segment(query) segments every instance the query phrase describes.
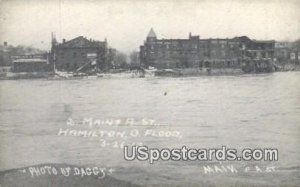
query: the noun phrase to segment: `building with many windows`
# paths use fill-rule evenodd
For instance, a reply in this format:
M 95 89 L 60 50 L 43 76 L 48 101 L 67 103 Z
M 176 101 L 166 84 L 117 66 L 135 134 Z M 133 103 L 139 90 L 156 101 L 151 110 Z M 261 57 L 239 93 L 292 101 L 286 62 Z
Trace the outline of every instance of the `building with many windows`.
M 142 65 L 147 68 L 151 66 L 159 69 L 178 68 L 196 68 L 208 67 L 219 68 L 240 68 L 243 59 L 272 59 L 274 55 L 274 41 L 265 41 L 251 40 L 247 37 L 237 37 L 229 39 L 228 38 L 202 39 L 198 36 L 193 36 L 190 32 L 189 38 L 185 39 L 158 39 L 152 27 L 144 43 L 140 48 L 140 60 Z

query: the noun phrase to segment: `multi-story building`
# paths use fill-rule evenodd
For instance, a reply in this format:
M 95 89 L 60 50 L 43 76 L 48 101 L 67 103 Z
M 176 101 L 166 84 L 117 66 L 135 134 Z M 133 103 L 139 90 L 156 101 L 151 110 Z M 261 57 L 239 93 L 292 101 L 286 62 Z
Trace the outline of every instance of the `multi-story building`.
M 62 43 L 57 43 L 55 37 L 52 36 L 52 48 L 51 52 L 53 56 L 54 65 L 57 70 L 70 71 L 75 71 L 95 69 L 104 69 L 108 67 L 108 55 L 111 59 L 109 52 L 113 50 L 108 49 L 107 41 L 95 41 L 91 39 L 90 40 L 82 36 L 77 37 L 71 40 L 67 41 L 63 39 Z
M 289 60 L 291 63 L 299 65 L 300 63 L 300 40 L 297 40 L 293 42 L 291 48 L 289 58 L 290 56 Z
M 145 67 L 153 66 L 159 69 L 174 68 L 183 68 L 196 67 L 200 68 L 204 67 L 223 68 L 240 68 L 241 64 L 241 60 L 247 58 L 252 59 L 273 58 L 274 54 L 274 41 L 263 41 L 251 40 L 247 37 L 237 37 L 229 39 L 227 38 L 219 39 L 221 38 L 213 39 L 202 39 L 198 36 L 193 36 L 190 32 L 189 39 L 157 39 L 155 32 L 151 29 L 144 43 L 144 45 L 140 46 L 140 58 L 141 64 Z
M 300 62 L 300 50 L 294 49 L 292 49 L 289 54 L 289 62 L 296 64 L 299 64 Z
M 42 51 L 42 50 L 30 47 L 20 46 L 14 46 L 10 45 L 6 42 L 5 41 L 3 46 L 0 45 L 0 72 L 6 71 L 6 72 L 10 71 L 19 72 L 47 72 L 52 71 L 52 67 L 48 59 L 49 55 L 46 51 Z
M 287 63 L 289 60 L 291 47 L 291 43 L 289 42 L 275 42 L 275 57 L 277 62 L 280 63 Z
M 290 63 L 295 64 L 299 64 L 300 62 L 300 48 L 299 41 L 295 41 L 293 42 L 276 42 L 275 45 L 275 55 L 276 61 L 280 64 L 286 64 Z
M 273 40 L 252 40 L 245 36 L 241 36 L 243 37 L 237 37 L 239 40 L 241 47 L 241 51 L 243 52 L 244 56 L 245 57 L 256 60 L 272 59 L 273 60 L 274 59 L 275 41 Z
M 46 53 L 42 53 L 44 54 L 26 55 L 11 56 L 12 62 L 12 71 L 15 72 L 48 72 L 52 71 L 51 65 L 50 64 L 48 60 L 48 54 Z

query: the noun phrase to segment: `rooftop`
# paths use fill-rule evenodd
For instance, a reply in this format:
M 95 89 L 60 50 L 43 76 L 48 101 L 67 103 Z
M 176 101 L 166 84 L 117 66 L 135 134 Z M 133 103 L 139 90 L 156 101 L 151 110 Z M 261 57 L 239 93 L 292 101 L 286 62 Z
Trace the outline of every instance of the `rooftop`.
M 146 37 L 151 38 L 156 38 L 156 35 L 153 29 L 154 28 L 151 28 L 149 34 L 148 32 L 148 36 Z
M 93 47 L 101 47 L 105 46 L 105 44 L 106 42 L 91 40 L 93 39 L 88 40 L 88 39 L 82 36 L 78 36 L 80 37 L 77 37 L 71 40 L 63 42 L 64 43 L 59 44 L 59 47 L 66 48 L 76 48 Z

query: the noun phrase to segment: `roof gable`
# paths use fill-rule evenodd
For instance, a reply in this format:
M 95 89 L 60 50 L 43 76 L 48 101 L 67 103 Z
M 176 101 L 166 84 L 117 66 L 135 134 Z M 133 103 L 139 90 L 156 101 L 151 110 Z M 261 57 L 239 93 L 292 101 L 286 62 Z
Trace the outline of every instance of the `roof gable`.
M 60 48 L 61 47 L 69 48 L 67 47 L 73 48 L 77 48 L 94 47 L 101 47 L 105 45 L 105 42 L 102 42 L 89 40 L 82 36 L 78 36 L 80 37 L 77 37 L 64 43 L 60 44 Z

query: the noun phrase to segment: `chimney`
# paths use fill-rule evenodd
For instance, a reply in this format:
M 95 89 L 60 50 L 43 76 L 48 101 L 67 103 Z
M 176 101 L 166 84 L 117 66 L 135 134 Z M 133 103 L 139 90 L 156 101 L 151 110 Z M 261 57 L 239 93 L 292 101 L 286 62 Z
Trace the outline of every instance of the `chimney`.
M 62 41 L 64 44 L 66 41 L 66 39 L 63 38 Z
M 4 43 L 4 47 L 7 47 L 7 42 L 5 41 Z

